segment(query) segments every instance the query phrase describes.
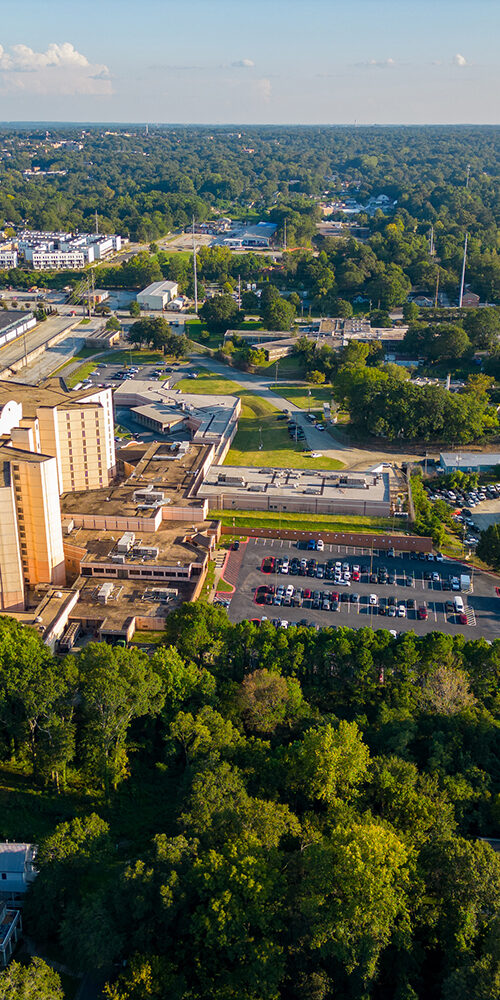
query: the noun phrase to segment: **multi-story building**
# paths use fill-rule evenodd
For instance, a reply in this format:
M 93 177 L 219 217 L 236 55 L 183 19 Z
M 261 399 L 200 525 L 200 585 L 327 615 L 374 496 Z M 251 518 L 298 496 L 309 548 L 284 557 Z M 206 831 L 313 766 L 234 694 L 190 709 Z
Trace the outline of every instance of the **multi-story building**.
M 19 252 L 27 263 L 31 263 L 35 270 L 50 269 L 80 268 L 97 260 L 101 260 L 110 254 L 121 249 L 122 243 L 121 237 L 116 234 L 93 234 L 87 233 L 81 234 L 57 232 L 25 230 L 19 233 L 17 243 Z
M 11 243 L 0 245 L 0 268 L 10 269 L 12 268 L 16 268 L 18 263 L 18 254 L 16 249 L 12 248 Z
M 13 382 L 0 382 L 0 610 L 18 610 L 24 607 L 26 588 L 42 582 L 59 586 L 65 584 L 65 567 L 61 521 L 60 494 L 105 489 L 115 473 L 113 411 L 111 390 L 69 392 L 57 383 L 40 388 Z

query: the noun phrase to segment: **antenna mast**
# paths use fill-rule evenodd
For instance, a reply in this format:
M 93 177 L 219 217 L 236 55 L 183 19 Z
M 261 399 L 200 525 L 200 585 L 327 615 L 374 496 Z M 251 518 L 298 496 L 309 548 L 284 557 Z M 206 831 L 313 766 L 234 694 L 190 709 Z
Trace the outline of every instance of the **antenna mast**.
M 458 308 L 462 308 L 463 297 L 465 277 L 466 266 L 466 262 L 468 239 L 468 233 L 466 233 L 465 237 L 462 270 L 460 288 Z
M 433 256 L 435 252 L 434 245 L 434 228 L 432 224 L 430 234 L 430 256 Z
M 193 216 L 192 226 L 193 246 L 193 258 L 194 280 L 194 288 L 195 310 L 196 314 L 198 311 L 198 297 L 197 274 L 197 257 L 196 253 L 195 230 L 195 221 Z

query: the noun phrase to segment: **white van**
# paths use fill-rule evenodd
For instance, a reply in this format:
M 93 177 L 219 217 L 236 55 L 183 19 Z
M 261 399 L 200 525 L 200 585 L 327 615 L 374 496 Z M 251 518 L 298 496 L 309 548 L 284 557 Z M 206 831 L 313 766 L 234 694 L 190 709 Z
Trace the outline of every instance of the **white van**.
M 457 595 L 454 599 L 455 611 L 459 614 L 463 614 L 465 610 L 463 601 L 462 597 Z

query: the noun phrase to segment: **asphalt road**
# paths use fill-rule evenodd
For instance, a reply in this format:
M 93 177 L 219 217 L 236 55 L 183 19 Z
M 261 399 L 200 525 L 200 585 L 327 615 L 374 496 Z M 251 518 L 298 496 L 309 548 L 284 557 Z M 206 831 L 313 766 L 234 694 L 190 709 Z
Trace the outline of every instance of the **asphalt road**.
M 437 571 L 442 577 L 459 576 L 462 572 L 471 575 L 471 568 L 454 562 L 430 563 L 399 556 L 393 559 L 375 554 L 373 558 L 373 569 L 383 564 L 388 571 L 397 573 L 395 585 L 369 584 L 368 576 L 346 588 L 337 586 L 332 581 L 278 574 L 264 574 L 261 570 L 262 560 L 266 555 L 312 557 L 323 563 L 332 558 L 346 558 L 351 564 L 370 565 L 372 561 L 370 549 L 326 545 L 323 553 L 306 552 L 298 550 L 295 542 L 276 539 L 270 540 L 250 539 L 246 544 L 235 593 L 230 600 L 229 617 L 233 622 L 258 617 L 285 619 L 292 624 L 305 619 L 321 627 L 337 627 L 342 625 L 352 628 L 365 627 L 393 629 L 400 631 L 411 630 L 421 635 L 435 630 L 450 634 L 461 633 L 471 640 L 483 636 L 489 640 L 500 639 L 500 600 L 495 594 L 496 579 L 487 573 L 475 572 L 473 576 L 473 594 L 461 594 L 465 606 L 472 610 L 471 620 L 476 624 L 460 625 L 455 615 L 446 614 L 445 602 L 454 598 L 455 594 L 423 578 L 424 571 Z M 340 612 L 326 612 L 310 609 L 256 605 L 255 600 L 256 588 L 269 584 L 290 584 L 294 586 L 329 593 L 333 591 L 360 594 L 360 604 L 342 603 Z M 428 610 L 428 621 L 417 620 L 415 612 L 408 612 L 408 618 L 382 617 L 369 606 L 368 599 L 372 592 L 385 599 L 393 595 L 399 605 L 400 600 L 414 599 L 417 607 L 425 602 Z M 413 574 L 415 582 L 411 588 L 405 585 L 405 576 Z

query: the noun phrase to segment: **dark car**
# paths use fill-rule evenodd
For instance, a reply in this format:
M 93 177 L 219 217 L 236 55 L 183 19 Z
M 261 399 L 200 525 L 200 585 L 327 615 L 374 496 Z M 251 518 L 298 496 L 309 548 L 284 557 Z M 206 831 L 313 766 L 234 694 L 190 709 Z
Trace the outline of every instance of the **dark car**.
M 390 585 L 394 585 L 396 582 L 396 577 L 395 573 L 391 572 L 390 574 L 389 572 L 387 579 L 387 583 Z
M 350 602 L 354 604 L 359 603 L 360 599 L 360 595 L 357 593 L 351 593 L 350 598 Z
M 349 601 L 349 594 L 345 591 L 341 593 L 340 598 L 341 602 L 344 603 L 350 602 Z
M 413 599 L 408 599 L 406 602 L 407 609 L 413 611 L 415 610 L 416 604 L 415 600 Z
M 405 584 L 408 588 L 414 586 L 414 579 L 413 575 L 407 575 L 405 578 Z
M 370 573 L 370 583 L 377 583 L 378 581 L 378 577 L 376 573 L 372 573 L 371 575 Z
M 370 569 L 369 567 L 365 565 L 361 565 L 360 570 L 361 574 L 364 575 L 368 574 L 370 573 Z
M 454 602 L 450 601 L 446 601 L 445 606 L 445 610 L 446 614 L 454 614 L 455 612 L 455 607 Z
M 397 600 L 395 596 L 391 595 L 390 597 L 389 595 L 387 602 L 389 607 L 390 606 L 396 606 L 397 604 Z
M 240 542 L 239 540 L 235 540 L 232 544 L 232 549 L 234 550 L 238 550 L 240 547 Z

